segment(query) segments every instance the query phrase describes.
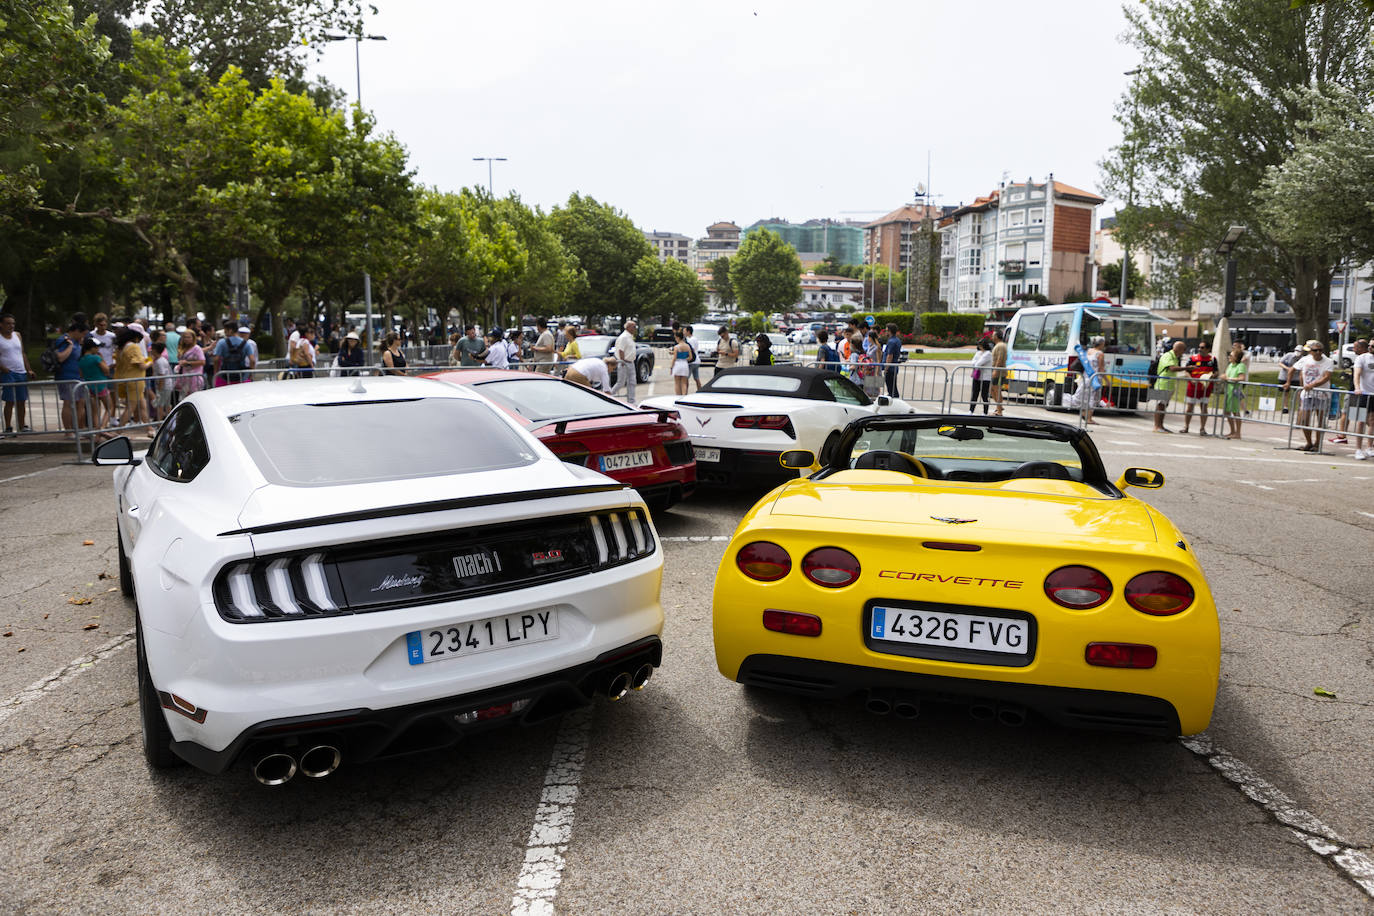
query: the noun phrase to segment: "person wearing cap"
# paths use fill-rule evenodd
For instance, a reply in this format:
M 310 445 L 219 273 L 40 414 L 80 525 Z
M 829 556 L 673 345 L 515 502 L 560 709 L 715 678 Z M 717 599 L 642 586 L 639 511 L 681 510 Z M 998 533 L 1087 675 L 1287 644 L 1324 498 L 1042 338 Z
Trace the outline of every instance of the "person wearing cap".
M 766 333 L 761 332 L 756 335 L 755 341 L 757 349 L 752 364 L 756 366 L 769 366 L 774 365 L 774 359 L 771 350 L 771 341 Z
M 361 345 L 361 339 L 356 331 L 349 331 L 344 337 L 337 358 L 337 364 L 341 370 L 340 375 L 345 376 L 354 376 L 359 375 L 359 368 L 364 365 L 364 351 Z
M 609 371 L 615 367 L 617 362 L 613 355 L 602 358 L 596 357 L 585 357 L 573 363 L 564 376 L 566 380 L 601 391 L 609 391 L 611 385 Z
M 245 355 L 245 369 L 256 369 L 259 357 L 258 346 L 251 336 L 251 328 L 244 326 L 239 326 L 236 331 L 240 339 L 244 340 L 247 348 Z M 244 381 L 252 381 L 254 377 L 245 374 Z
M 1329 404 L 1330 393 L 1324 389 L 1331 379 L 1335 366 L 1334 361 L 1324 355 L 1324 345 L 1319 340 L 1309 339 L 1302 349 L 1307 353 L 1294 364 L 1283 389 L 1288 390 L 1296 380 L 1301 386 L 1298 420 L 1306 442 L 1301 452 L 1316 453 L 1321 448 L 1322 436 L 1321 431 L 1308 428 L 1317 423 L 1324 423 Z

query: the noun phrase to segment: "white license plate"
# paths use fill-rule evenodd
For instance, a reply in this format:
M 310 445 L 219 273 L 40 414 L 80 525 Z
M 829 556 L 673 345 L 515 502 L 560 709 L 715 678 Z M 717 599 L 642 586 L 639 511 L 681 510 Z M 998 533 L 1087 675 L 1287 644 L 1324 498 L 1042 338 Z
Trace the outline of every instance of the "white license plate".
M 694 456 L 696 461 L 715 462 L 720 462 L 721 449 L 716 448 L 694 447 Z
M 653 462 L 652 452 L 648 449 L 600 456 L 600 470 L 604 472 L 651 466 Z
M 1020 655 L 1028 654 L 1029 621 L 1015 618 L 993 617 L 944 612 L 920 611 L 915 609 L 874 606 L 870 631 L 871 639 L 897 643 L 966 649 Z
M 415 665 L 471 655 L 487 651 L 558 638 L 558 622 L 556 609 L 548 608 L 503 616 L 448 625 L 406 633 L 408 660 L 411 665 Z

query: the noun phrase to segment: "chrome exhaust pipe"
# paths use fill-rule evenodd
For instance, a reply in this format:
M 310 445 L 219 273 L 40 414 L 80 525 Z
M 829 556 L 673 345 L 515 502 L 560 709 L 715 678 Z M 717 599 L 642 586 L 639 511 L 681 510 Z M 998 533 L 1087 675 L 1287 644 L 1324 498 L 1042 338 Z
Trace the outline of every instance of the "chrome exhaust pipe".
M 342 755 L 340 749 L 331 745 L 319 745 L 309 749 L 301 755 L 299 763 L 300 772 L 303 776 L 316 779 L 325 777 L 330 775 L 338 769 L 342 760 Z
M 258 759 L 252 767 L 252 774 L 259 783 L 266 786 L 275 786 L 287 783 L 295 776 L 298 768 L 295 758 L 285 752 L 271 752 Z
M 996 711 L 992 705 L 981 703 L 974 703 L 969 707 L 969 711 L 972 718 L 978 721 L 985 722 L 993 720 L 996 715 Z
M 606 689 L 606 694 L 609 700 L 614 702 L 619 700 L 626 696 L 631 688 L 632 680 L 632 675 L 628 672 L 620 672 L 611 679 Z
M 865 706 L 870 713 L 880 716 L 886 715 L 892 711 L 893 705 L 890 694 L 885 691 L 870 690 Z
M 1027 716 L 1024 708 L 1017 706 L 999 704 L 996 713 L 997 721 L 1002 725 L 1008 727 L 1019 727 L 1024 726 Z
M 653 675 L 654 671 L 653 665 L 649 663 L 645 663 L 636 670 L 631 681 L 631 689 L 638 691 L 642 691 Z
M 893 713 L 902 719 L 913 720 L 918 718 L 921 712 L 920 705 L 918 700 L 900 700 L 893 705 Z

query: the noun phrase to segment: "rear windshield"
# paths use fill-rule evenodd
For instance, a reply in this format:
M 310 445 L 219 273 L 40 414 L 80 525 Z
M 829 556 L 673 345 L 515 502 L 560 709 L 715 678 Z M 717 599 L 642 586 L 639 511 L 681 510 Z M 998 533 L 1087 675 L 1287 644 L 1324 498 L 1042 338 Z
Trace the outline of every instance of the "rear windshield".
M 801 379 L 797 377 L 782 376 L 759 373 L 740 373 L 721 376 L 718 381 L 714 378 L 701 388 L 704 390 L 712 390 L 754 392 L 769 394 L 783 394 L 799 392 L 801 385 Z
M 270 483 L 286 486 L 311 487 L 407 479 L 519 467 L 539 460 L 532 448 L 490 406 L 482 402 L 448 398 L 427 398 L 393 401 L 375 401 L 281 407 L 241 413 L 228 418 L 250 456 Z
M 483 396 L 534 423 L 577 416 L 604 415 L 624 406 L 606 398 L 585 387 L 556 379 L 541 379 L 525 379 L 483 383 L 471 387 Z

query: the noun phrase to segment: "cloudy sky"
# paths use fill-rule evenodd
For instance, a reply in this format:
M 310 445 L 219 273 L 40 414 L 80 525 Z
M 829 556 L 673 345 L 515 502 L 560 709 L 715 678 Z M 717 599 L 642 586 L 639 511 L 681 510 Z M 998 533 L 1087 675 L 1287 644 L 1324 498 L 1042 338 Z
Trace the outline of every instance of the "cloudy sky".
M 1015 179 L 1054 177 L 1088 190 L 1100 190 L 1098 162 L 1121 135 L 1112 115 L 1138 55 L 1121 41 L 1126 25 L 1118 0 L 961 0 L 887 0 L 699 0 L 673 3 L 525 0 L 479 3 L 444 0 L 374 0 L 381 11 L 365 27 L 388 39 L 361 45 L 362 102 L 408 148 L 419 182 L 449 190 L 488 182 L 487 164 L 473 157 L 506 157 L 493 165 L 494 189 L 548 209 L 577 191 L 615 205 L 642 228 L 697 236 L 718 219 L 746 225 L 762 217 L 868 219 L 909 202 L 927 174 L 938 203 L 964 203 L 995 188 L 1005 173 Z M 329 44 L 314 69 L 353 95 L 355 80 L 353 45 Z

